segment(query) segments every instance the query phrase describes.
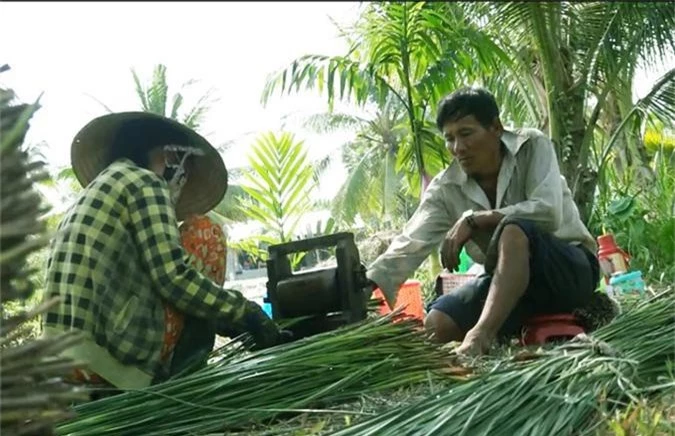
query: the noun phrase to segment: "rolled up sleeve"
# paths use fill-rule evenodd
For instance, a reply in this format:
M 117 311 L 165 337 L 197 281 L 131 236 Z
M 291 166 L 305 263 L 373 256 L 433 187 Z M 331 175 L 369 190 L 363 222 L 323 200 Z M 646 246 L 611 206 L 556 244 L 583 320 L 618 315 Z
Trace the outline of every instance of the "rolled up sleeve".
M 552 142 L 546 137 L 542 135 L 531 139 L 532 143 L 529 158 L 527 162 L 525 188 L 526 200 L 518 203 L 500 208 L 495 211 L 507 216 L 532 220 L 541 230 L 553 233 L 561 226 L 563 213 L 563 198 L 561 186 L 562 181 L 559 167 Z
M 387 250 L 374 261 L 368 269 L 366 274 L 368 278 L 377 284 L 382 291 L 389 306 L 393 308 L 399 288 L 433 250 L 438 247 L 456 219 L 445 203 L 442 191 L 443 187 L 436 178 L 429 186 L 423 197 L 421 202 L 416 211 L 404 228 L 401 234 L 394 238 Z

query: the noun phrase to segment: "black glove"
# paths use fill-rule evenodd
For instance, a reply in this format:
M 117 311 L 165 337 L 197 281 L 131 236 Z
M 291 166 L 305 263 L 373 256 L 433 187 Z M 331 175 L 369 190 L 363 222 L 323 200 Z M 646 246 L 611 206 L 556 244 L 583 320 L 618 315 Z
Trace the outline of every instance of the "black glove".
M 251 348 L 254 350 L 265 349 L 282 343 L 283 332 L 278 327 L 265 313 L 261 311 L 262 315 L 256 314 L 250 317 L 249 326 L 248 330 L 256 344 Z
M 251 336 L 255 344 L 251 349 L 261 349 L 270 347 L 281 343 L 282 339 L 282 333 L 276 324 L 265 313 L 260 306 L 253 302 L 249 302 L 246 312 L 243 318 L 236 320 L 227 319 L 218 321 L 216 325 L 218 334 L 234 338 L 242 334 L 247 333 Z
M 273 333 L 269 335 L 260 336 L 254 337 L 255 344 L 250 348 L 253 350 L 259 350 L 272 347 L 278 345 L 287 343 L 292 342 L 295 338 L 294 334 L 288 330 L 277 330 L 276 334 Z
M 292 331 L 288 330 L 280 330 L 280 334 L 279 336 L 280 340 L 279 344 L 283 344 L 291 342 L 295 340 L 295 337 Z

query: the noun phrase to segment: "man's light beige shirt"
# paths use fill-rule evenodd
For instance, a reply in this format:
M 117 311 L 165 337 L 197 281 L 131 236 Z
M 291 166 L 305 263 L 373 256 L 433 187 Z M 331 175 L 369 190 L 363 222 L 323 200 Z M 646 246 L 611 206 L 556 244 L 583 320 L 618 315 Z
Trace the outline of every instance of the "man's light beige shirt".
M 498 177 L 496 204 L 495 210 L 506 216 L 518 217 L 533 221 L 541 229 L 563 240 L 582 245 L 594 252 L 596 248 L 595 241 L 581 220 L 567 183 L 561 175 L 552 142 L 541 132 L 535 129 L 517 129 L 513 131 L 505 131 L 501 139 L 506 149 Z M 474 179 L 468 177 L 455 160 L 451 165 L 434 178 L 423 195 L 420 205 L 399 236 L 394 239 L 386 251 L 368 268 L 367 276 L 379 286 L 391 307 L 394 302 L 399 288 L 433 250 L 437 249 L 449 230 L 466 210 L 480 211 L 493 209 L 486 195 Z M 466 245 L 467 252 L 474 261 L 483 264 L 492 231 L 475 231 L 470 241 Z

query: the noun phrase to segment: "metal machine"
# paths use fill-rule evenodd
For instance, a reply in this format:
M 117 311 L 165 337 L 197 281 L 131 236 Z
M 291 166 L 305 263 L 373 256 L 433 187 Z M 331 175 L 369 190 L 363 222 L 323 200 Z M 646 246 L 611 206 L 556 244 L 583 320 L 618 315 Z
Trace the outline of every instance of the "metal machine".
M 272 318 L 276 321 L 295 318 L 299 320 L 286 328 L 292 331 L 296 339 L 335 329 L 346 324 L 357 322 L 366 318 L 368 297 L 364 290 L 368 286 L 364 267 L 361 263 L 352 233 L 343 232 L 309 239 L 301 240 L 270 246 L 267 267 L 268 278 L 267 287 L 268 295 L 264 302 L 270 302 L 272 309 Z M 290 256 L 294 254 L 331 247 L 335 247 L 336 267 L 315 269 L 298 272 L 292 271 Z

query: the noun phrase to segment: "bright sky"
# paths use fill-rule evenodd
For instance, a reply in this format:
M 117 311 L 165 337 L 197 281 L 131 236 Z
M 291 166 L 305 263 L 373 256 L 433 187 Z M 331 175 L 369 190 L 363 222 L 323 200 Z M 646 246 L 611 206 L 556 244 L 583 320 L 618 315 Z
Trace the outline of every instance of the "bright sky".
M 255 139 L 249 132 L 280 131 L 282 116 L 293 113 L 308 114 L 326 112 L 326 100 L 316 94 L 276 98 L 265 108 L 260 105 L 260 99 L 266 76 L 299 56 L 310 53 L 334 55 L 346 53 L 346 44 L 337 37 L 337 31 L 329 16 L 341 23 L 350 23 L 358 16 L 358 2 L 287 3 L 241 2 L 101 3 L 1 3 L 0 51 L 4 56 L 0 63 L 9 63 L 12 69 L 2 74 L 0 81 L 15 90 L 21 101 L 33 101 L 43 92 L 42 107 L 35 116 L 27 140 L 34 143 L 47 141 L 46 157 L 54 168 L 69 165 L 69 150 L 72 139 L 78 130 L 94 117 L 104 114 L 105 110 L 88 95 L 94 96 L 116 111 L 136 110 L 140 107 L 129 68 L 135 68 L 141 77 L 149 79 L 155 63 L 166 64 L 171 95 L 190 78 L 200 82 L 188 88 L 186 108 L 211 87 L 217 100 L 209 111 L 201 132 L 215 145 L 232 140 L 238 140 L 225 156 L 226 166 L 235 168 L 244 164 L 246 154 L 241 152 Z M 309 146 L 310 158 L 320 158 L 333 151 L 349 137 L 345 134 L 319 135 L 304 132 L 290 124 L 289 128 Z M 322 196 L 331 197 L 340 185 L 336 183 L 324 186 Z M 331 170 L 332 176 L 344 178 L 344 170 L 338 165 Z
M 237 141 L 225 156 L 226 165 L 231 168 L 245 164 L 246 149 L 254 137 L 249 134 L 270 130 L 279 131 L 282 117 L 288 113 L 307 114 L 325 112 L 325 99 L 314 94 L 302 96 L 277 98 L 265 109 L 259 103 L 266 75 L 304 54 L 345 54 L 346 48 L 329 16 L 342 23 L 352 23 L 358 14 L 359 2 L 213 2 L 35 3 L 1 3 L 2 23 L 0 30 L 0 63 L 8 63 L 13 69 L 0 75 L 0 81 L 15 90 L 22 101 L 33 101 L 43 92 L 41 109 L 34 118 L 28 140 L 33 143 L 44 141 L 49 145 L 45 155 L 54 168 L 69 165 L 69 149 L 74 134 L 92 118 L 104 114 L 105 110 L 88 95 L 94 96 L 116 111 L 137 110 L 139 106 L 130 71 L 133 66 L 143 78 L 149 79 L 154 64 L 166 64 L 171 94 L 186 80 L 197 79 L 201 82 L 186 95 L 186 106 L 212 87 L 218 100 L 208 114 L 202 133 L 216 145 L 231 140 Z M 349 138 L 349 134 L 313 135 L 290 125 L 290 129 L 309 146 L 311 158 L 320 158 L 332 152 L 339 161 L 338 146 Z M 673 64 L 672 59 L 663 67 L 640 73 L 635 90 L 640 97 L 647 92 L 655 80 Z M 330 199 L 340 183 L 322 183 L 321 197 Z M 341 165 L 336 165 L 326 175 L 332 180 L 342 180 L 345 174 Z

